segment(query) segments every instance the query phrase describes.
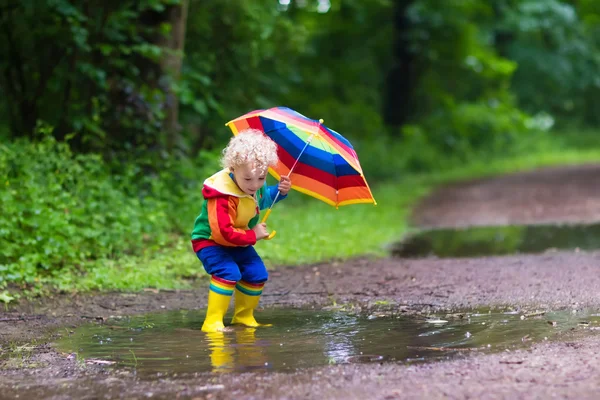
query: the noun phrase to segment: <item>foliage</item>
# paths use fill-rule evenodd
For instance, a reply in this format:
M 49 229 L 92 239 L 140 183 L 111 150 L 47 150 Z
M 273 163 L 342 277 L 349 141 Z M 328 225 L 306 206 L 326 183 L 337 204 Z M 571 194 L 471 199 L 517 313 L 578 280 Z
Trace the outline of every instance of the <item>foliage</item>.
M 335 129 L 356 141 L 391 134 L 401 138 L 418 128 L 437 151 L 454 152 L 465 159 L 470 149 L 495 151 L 498 143 L 528 132 L 526 112 L 535 115 L 542 111 L 557 117 L 567 115 L 588 123 L 598 122 L 596 95 L 600 86 L 595 73 L 599 64 L 600 12 L 597 2 L 561 0 L 470 0 L 443 2 L 428 0 L 380 0 L 374 1 L 344 0 L 316 1 L 154 0 L 85 4 L 65 0 L 11 1 L 0 9 L 0 100 L 0 125 L 0 137 L 6 124 L 12 137 L 30 135 L 38 119 L 56 127 L 55 134 L 60 139 L 73 132 L 72 148 L 98 151 L 122 164 L 122 153 L 152 159 L 143 166 L 144 171 L 174 149 L 167 146 L 163 126 L 167 108 L 174 107 L 168 91 L 172 83 L 180 104 L 179 123 L 183 129 L 177 141 L 177 154 L 194 158 L 201 150 L 221 147 L 230 135 L 223 123 L 252 109 L 286 104 L 313 118 L 323 118 Z M 171 82 L 161 64 L 170 53 L 160 43 L 174 30 L 168 19 L 169 9 L 189 2 L 183 66 L 180 79 Z M 387 127 L 382 116 L 387 92 L 399 92 L 405 109 L 391 109 L 392 113 L 407 114 L 409 127 Z M 412 88 L 406 91 L 388 76 L 398 63 L 408 64 Z M 406 59 L 394 59 L 399 47 Z M 506 120 L 516 123 L 508 133 Z
M 492 4 L 475 1 L 447 2 L 441 3 L 433 1 L 421 0 L 413 3 L 406 11 L 411 28 L 404 33 L 414 58 L 414 63 L 419 66 L 419 89 L 413 96 L 415 114 L 412 123 L 402 126 L 401 133 L 405 140 L 418 140 L 423 147 L 435 149 L 437 153 L 449 153 L 465 161 L 479 152 L 492 153 L 509 150 L 519 137 L 528 134 L 527 116 L 515 107 L 513 97 L 509 91 L 511 79 L 518 64 L 499 56 L 489 42 L 490 29 L 493 12 Z M 423 160 L 415 160 L 414 168 L 420 169 Z
M 220 169 L 220 152 L 201 151 L 195 159 L 180 157 L 171 157 L 161 160 L 160 169 L 156 172 L 143 174 L 138 170 L 134 176 L 138 176 L 136 184 L 128 186 L 132 195 L 138 194 L 148 201 L 156 202 L 157 206 L 164 209 L 169 225 L 173 231 L 182 234 L 188 235 L 193 224 L 193 220 L 199 212 L 203 200 L 202 191 L 203 180 Z
M 497 27 L 499 31 L 505 32 L 508 38 L 502 49 L 508 57 L 516 61 L 519 67 L 514 77 L 512 88 L 518 97 L 520 106 L 531 112 L 545 111 L 555 115 L 577 117 L 593 123 L 598 123 L 598 105 L 588 100 L 600 92 L 600 83 L 597 72 L 600 68 L 600 7 L 597 2 L 587 1 L 575 3 L 556 0 L 524 0 L 512 5 L 505 1 L 501 10 L 503 17 Z
M 310 34 L 310 40 L 305 51 L 298 57 L 299 75 L 295 76 L 290 91 L 284 96 L 281 102 L 314 119 L 323 118 L 328 126 L 352 139 L 373 139 L 381 137 L 386 131 L 381 112 L 383 105 L 383 98 L 382 94 L 391 58 L 393 31 L 392 21 L 393 3 L 387 0 L 379 0 L 367 2 L 355 0 L 333 1 L 328 12 L 318 12 L 318 8 L 306 7 L 290 11 L 290 17 L 297 24 L 308 27 Z
M 87 260 L 122 256 L 128 254 L 139 254 L 143 248 L 162 246 L 167 243 L 168 224 L 164 205 L 152 199 L 125 196 L 120 186 L 131 184 L 127 180 L 127 170 L 119 181 L 111 178 L 99 155 L 75 155 L 66 143 L 57 142 L 46 129 L 37 130 L 42 137 L 37 143 L 20 141 L 0 146 L 0 177 L 3 188 L 0 192 L 0 201 L 4 210 L 0 216 L 0 246 L 3 250 L 0 256 L 0 285 L 8 281 L 32 283 L 39 277 L 59 272 L 64 267 L 74 268 Z
M 187 129 L 190 145 L 196 148 L 218 146 L 231 135 L 224 126 L 224 122 L 253 109 L 268 107 L 277 104 L 281 94 L 286 92 L 297 74 L 295 61 L 303 51 L 307 37 L 307 29 L 282 15 L 272 0 L 241 1 L 237 0 L 191 0 L 186 41 L 186 54 L 181 79 L 177 87 L 182 105 L 181 123 Z
M 67 292 L 75 291 L 106 290 L 138 291 L 149 288 L 174 289 L 189 287 L 195 279 L 206 277 L 203 268 L 192 251 L 188 240 L 183 237 L 178 237 L 168 246 L 157 248 L 145 248 L 138 254 L 127 255 L 116 258 L 108 258 L 89 261 L 85 263 L 85 270 L 83 271 L 66 268 L 59 274 L 42 279 L 41 283 L 56 289 Z
M 155 145 L 160 142 L 165 95 L 156 72 L 156 62 L 162 54 L 154 39 L 165 27 L 154 23 L 154 14 L 159 13 L 177 0 L 105 1 L 101 3 L 70 2 L 66 0 L 13 0 L 1 7 L 0 22 L 0 97 L 11 100 L 3 103 L 13 135 L 30 135 L 38 119 L 57 127 L 56 133 L 61 139 L 69 132 L 77 133 L 73 143 L 89 149 L 131 149 L 141 145 Z
M 459 160 L 468 161 L 486 154 L 509 153 L 514 152 L 523 135 L 531 135 L 532 131 L 527 124 L 528 117 L 514 107 L 504 104 L 493 105 L 482 103 L 461 103 L 432 114 L 419 124 L 404 126 L 402 131 L 405 139 L 417 141 L 422 149 L 429 149 L 435 157 L 442 153 L 447 153 Z M 421 170 L 427 160 L 419 157 L 413 163 L 407 166 L 412 170 Z
M 3 290 L 5 291 L 0 292 L 0 302 L 7 304 L 14 300 L 15 300 L 15 296 L 11 296 L 7 290 Z

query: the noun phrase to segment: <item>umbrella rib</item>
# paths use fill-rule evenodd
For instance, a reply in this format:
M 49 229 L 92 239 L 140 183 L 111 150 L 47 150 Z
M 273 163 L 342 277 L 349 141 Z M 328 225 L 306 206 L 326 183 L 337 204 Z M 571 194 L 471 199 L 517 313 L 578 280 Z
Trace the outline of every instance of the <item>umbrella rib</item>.
M 290 171 L 288 174 L 289 177 L 291 175 L 293 170 L 299 161 L 301 157 L 310 144 L 315 134 L 312 134 L 309 138 L 305 145 L 296 159 L 294 163 L 290 169 Z
M 312 134 L 301 151 L 299 155 L 290 169 L 287 176 L 290 177 L 293 171 L 293 170 L 299 161 L 300 158 L 310 144 L 315 134 Z M 274 205 L 279 197 L 281 192 L 278 189 L 278 192 L 269 209 L 272 209 Z

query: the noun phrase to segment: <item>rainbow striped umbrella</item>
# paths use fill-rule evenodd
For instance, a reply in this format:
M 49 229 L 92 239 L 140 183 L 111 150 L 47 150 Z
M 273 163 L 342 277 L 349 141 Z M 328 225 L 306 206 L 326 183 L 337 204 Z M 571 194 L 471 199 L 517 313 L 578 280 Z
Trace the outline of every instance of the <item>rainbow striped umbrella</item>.
M 283 107 L 277 107 L 264 110 L 252 111 L 231 121 L 226 124 L 234 134 L 249 128 L 257 129 L 263 132 L 278 145 L 279 164 L 268 171 L 279 180 L 280 176 L 292 174 L 292 188 L 321 200 L 335 207 L 360 203 L 376 203 L 365 178 L 356 153 L 349 141 L 340 134 L 322 124 L 323 120 L 312 120 L 289 108 Z

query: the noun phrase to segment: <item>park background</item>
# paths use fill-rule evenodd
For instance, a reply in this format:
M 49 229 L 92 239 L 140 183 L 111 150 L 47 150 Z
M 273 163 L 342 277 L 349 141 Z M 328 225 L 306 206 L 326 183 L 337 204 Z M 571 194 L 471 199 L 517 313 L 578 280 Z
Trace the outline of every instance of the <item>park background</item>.
M 313 119 L 320 119 L 352 141 L 378 204 L 334 208 L 296 192 L 274 209 L 268 225 L 279 232 L 276 239 L 256 246 L 271 268 L 368 255 L 385 256 L 387 246 L 409 231 L 411 206 L 435 186 L 459 179 L 469 179 L 551 165 L 600 161 L 600 2 L 593 0 L 148 0 L 132 1 L 2 0 L 0 8 L 0 302 L 8 303 L 25 296 L 93 290 L 173 289 L 192 286 L 207 277 L 189 244 L 189 235 L 202 202 L 202 181 L 218 169 L 220 152 L 232 134 L 224 123 L 253 109 L 287 106 Z

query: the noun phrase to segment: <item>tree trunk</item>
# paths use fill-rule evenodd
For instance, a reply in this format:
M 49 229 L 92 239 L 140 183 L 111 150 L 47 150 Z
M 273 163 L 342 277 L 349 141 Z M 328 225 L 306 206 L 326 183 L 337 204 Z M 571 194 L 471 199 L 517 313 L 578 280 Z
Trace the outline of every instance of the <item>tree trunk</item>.
M 503 30 L 501 27 L 504 21 L 505 17 L 503 7 L 502 9 L 503 2 L 497 1 L 492 1 L 492 7 L 494 14 L 494 19 L 497 23 L 497 24 L 493 32 L 493 39 L 495 48 L 499 55 L 504 58 L 510 58 L 508 53 L 508 49 L 510 45 L 511 45 L 515 38 L 514 32 L 511 31 L 505 28 Z
M 412 116 L 413 112 L 411 105 L 412 93 L 413 89 L 416 84 L 416 78 L 414 70 L 414 56 L 409 49 L 409 43 L 405 36 L 410 29 L 410 22 L 406 15 L 406 11 L 415 0 L 395 0 L 394 25 L 394 31 L 396 38 L 394 45 L 393 51 L 395 62 L 387 78 L 386 92 L 385 97 L 383 114 L 385 123 L 392 126 L 399 126 L 404 124 Z
M 160 66 L 164 74 L 171 77 L 171 83 L 177 81 L 180 77 L 183 58 L 185 39 L 186 26 L 189 4 L 189 0 L 182 0 L 179 5 L 171 7 L 167 12 L 167 21 L 172 27 L 170 35 L 164 39 L 161 45 L 166 51 L 163 59 Z M 166 104 L 167 106 L 164 124 L 166 132 L 166 144 L 169 151 L 173 151 L 179 140 L 180 126 L 178 122 L 179 101 L 170 84 L 166 94 L 167 98 Z

